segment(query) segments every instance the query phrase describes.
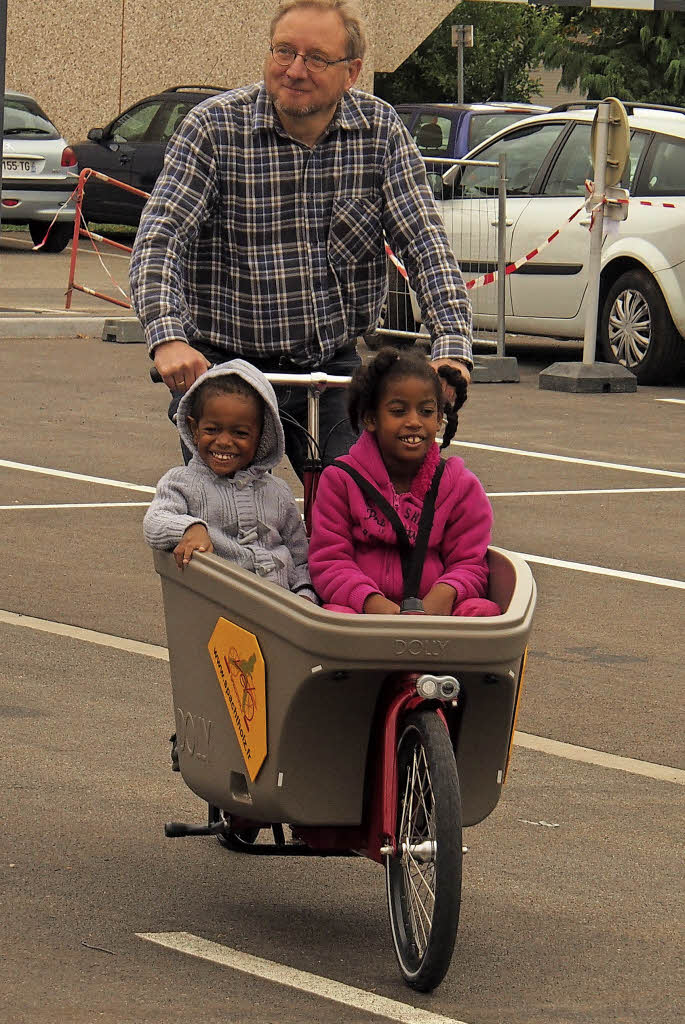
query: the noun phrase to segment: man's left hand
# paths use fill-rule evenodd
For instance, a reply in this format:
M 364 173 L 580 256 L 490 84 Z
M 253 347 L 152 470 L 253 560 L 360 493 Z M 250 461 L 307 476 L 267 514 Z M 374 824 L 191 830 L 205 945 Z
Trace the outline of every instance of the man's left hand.
M 441 358 L 431 361 L 431 364 L 437 373 L 440 366 L 449 366 L 458 371 L 464 378 L 469 385 L 471 379 L 471 375 L 469 370 L 465 363 L 457 359 Z M 456 395 L 454 388 L 449 386 L 446 381 L 441 379 L 445 400 L 450 403 L 454 402 Z

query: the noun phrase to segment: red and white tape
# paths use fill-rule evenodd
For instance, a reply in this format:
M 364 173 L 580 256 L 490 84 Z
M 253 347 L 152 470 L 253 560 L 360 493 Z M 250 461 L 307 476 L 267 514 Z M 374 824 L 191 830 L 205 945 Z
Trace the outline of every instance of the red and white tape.
M 555 240 L 563 228 L 575 218 L 586 206 L 582 205 L 569 216 L 565 222 L 537 247 L 514 262 L 505 267 L 505 276 L 513 273 L 536 256 Z M 595 205 L 591 212 L 593 219 L 596 208 L 604 203 L 617 202 L 622 204 L 635 203 L 642 206 L 659 207 L 671 209 L 676 209 L 678 204 L 667 202 L 657 202 L 632 198 L 628 200 L 624 199 L 610 200 L 606 197 L 602 197 Z M 493 271 L 485 274 L 478 278 L 465 282 L 466 289 L 470 290 L 494 283 L 498 277 L 498 271 Z M 404 279 L 408 281 L 408 275 L 406 269 L 386 242 L 385 251 L 387 256 Z M 593 183 L 586 180 L 585 185 L 590 196 L 594 191 Z
M 504 271 L 505 275 L 509 275 L 531 260 L 553 242 L 566 224 L 571 222 L 585 207 L 583 205 L 573 212 L 567 220 L 558 228 L 542 243 L 537 247 L 514 262 L 506 266 Z M 498 271 L 493 271 L 465 283 L 466 289 L 469 290 L 483 286 L 492 283 L 498 279 Z
M 562 229 L 576 217 L 584 208 L 584 204 L 574 211 L 563 225 L 557 229 L 543 242 L 537 247 L 513 263 L 505 266 L 505 276 L 512 273 L 531 260 L 556 239 Z M 498 272 L 494 271 L 485 274 L 478 278 L 465 282 L 465 286 L 468 291 L 497 281 Z M 385 251 L 387 256 L 404 279 L 408 281 L 407 270 L 386 242 Z
M 660 203 L 652 201 L 635 199 L 631 199 L 631 202 L 637 203 L 637 204 L 642 206 L 657 207 L 661 207 L 665 208 L 674 209 L 678 208 L 676 203 L 665 203 L 667 202 Z

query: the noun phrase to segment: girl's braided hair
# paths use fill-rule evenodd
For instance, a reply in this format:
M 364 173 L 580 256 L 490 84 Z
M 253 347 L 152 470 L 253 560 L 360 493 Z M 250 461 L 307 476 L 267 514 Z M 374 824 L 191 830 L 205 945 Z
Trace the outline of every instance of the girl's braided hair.
M 433 385 L 439 412 L 445 416 L 445 421 L 441 448 L 445 448 L 456 433 L 458 422 L 458 411 L 467 399 L 467 381 L 456 369 L 442 365 L 436 373 L 426 356 L 418 349 L 399 350 L 391 347 L 383 347 L 369 363 L 360 367 L 356 370 L 349 388 L 348 404 L 349 416 L 354 427 L 359 430 L 363 427 L 366 416 L 376 412 L 387 381 L 416 377 Z M 456 390 L 456 399 L 454 403 L 445 403 L 440 377 Z

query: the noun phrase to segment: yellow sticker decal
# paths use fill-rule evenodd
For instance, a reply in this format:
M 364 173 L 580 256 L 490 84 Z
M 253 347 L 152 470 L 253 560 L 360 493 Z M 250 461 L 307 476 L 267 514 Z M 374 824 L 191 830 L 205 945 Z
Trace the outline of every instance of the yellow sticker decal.
M 265 667 L 257 639 L 253 634 L 223 618 L 219 618 L 207 645 L 250 778 L 253 782 L 258 774 L 267 753 Z

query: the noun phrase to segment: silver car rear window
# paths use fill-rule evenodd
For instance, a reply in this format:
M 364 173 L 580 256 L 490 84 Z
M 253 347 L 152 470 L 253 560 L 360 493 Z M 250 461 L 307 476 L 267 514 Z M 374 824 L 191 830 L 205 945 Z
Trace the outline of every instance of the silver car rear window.
M 26 98 L 5 96 L 3 131 L 3 136 L 15 136 L 19 138 L 60 138 L 60 134 L 40 108 L 37 103 Z

